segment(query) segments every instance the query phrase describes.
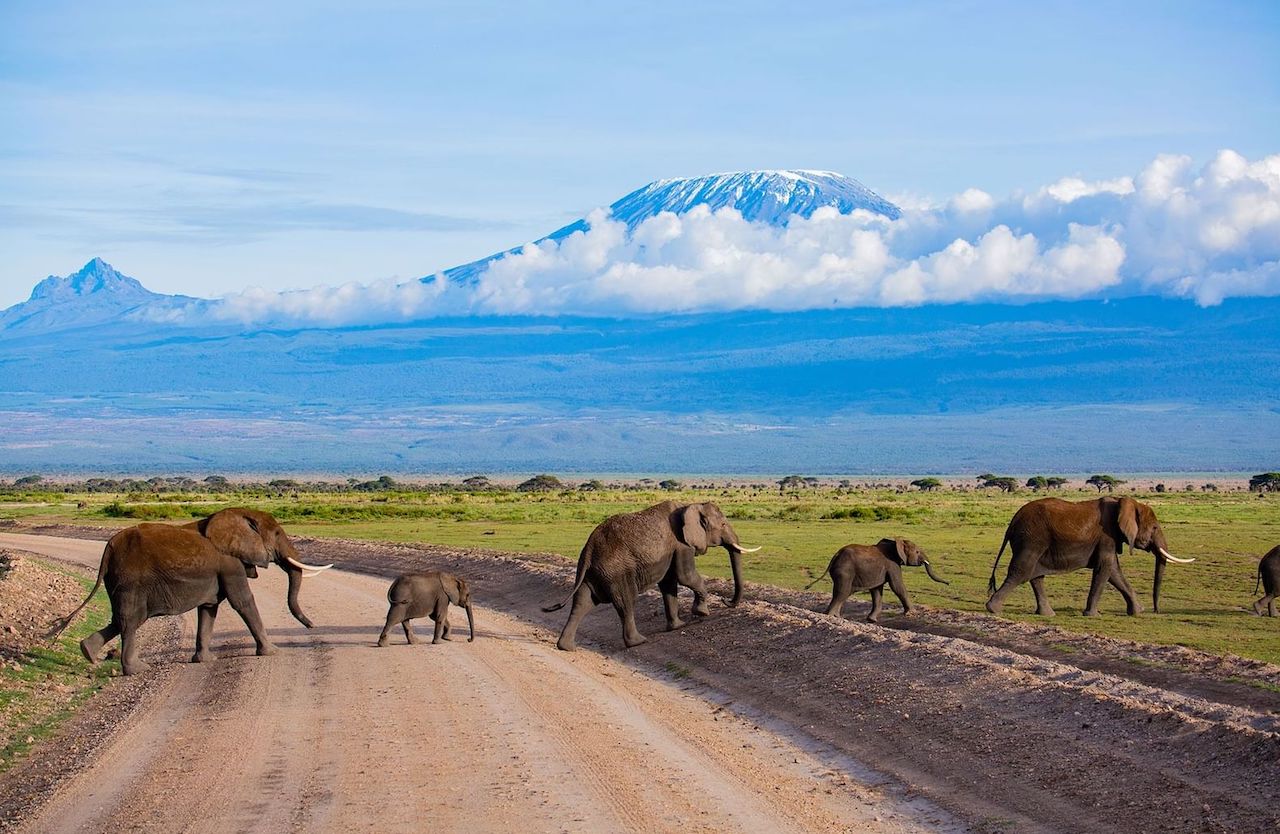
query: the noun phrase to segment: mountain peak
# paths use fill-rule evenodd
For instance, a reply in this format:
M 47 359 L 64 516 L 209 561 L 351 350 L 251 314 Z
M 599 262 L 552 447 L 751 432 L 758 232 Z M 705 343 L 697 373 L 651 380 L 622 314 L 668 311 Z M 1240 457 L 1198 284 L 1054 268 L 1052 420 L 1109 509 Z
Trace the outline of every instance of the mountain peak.
M 99 257 L 95 257 L 78 271 L 65 277 L 50 276 L 38 283 L 33 289 L 29 301 L 47 300 L 52 301 L 65 301 L 89 295 L 104 294 L 131 300 L 144 300 L 154 295 L 133 278 L 123 275 Z

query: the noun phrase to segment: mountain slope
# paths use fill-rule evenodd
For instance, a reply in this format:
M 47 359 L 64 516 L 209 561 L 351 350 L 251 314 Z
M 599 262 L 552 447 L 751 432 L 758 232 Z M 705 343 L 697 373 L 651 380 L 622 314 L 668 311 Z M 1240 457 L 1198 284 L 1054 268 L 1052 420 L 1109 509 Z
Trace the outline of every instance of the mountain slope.
M 734 207 L 746 220 L 784 226 L 791 216 L 810 217 L 818 208 L 831 207 L 842 213 L 864 210 L 893 219 L 900 217 L 900 209 L 856 180 L 833 172 L 796 170 L 779 170 L 724 173 L 698 177 L 657 180 L 628 194 L 610 205 L 611 218 L 625 223 L 629 231 L 662 212 L 681 214 L 703 205 L 713 211 Z M 520 246 L 443 272 L 448 280 L 463 284 L 473 282 L 495 260 L 518 251 Z M 589 227 L 586 219 L 579 219 L 536 241 L 558 241 Z M 424 281 L 431 282 L 436 276 L 428 276 Z
M 100 258 L 95 257 L 78 271 L 65 277 L 49 276 L 35 286 L 28 300 L 0 312 L 0 331 L 7 336 L 47 333 L 96 325 L 118 319 L 140 318 L 158 322 L 191 305 L 207 303 L 187 296 L 158 294 L 148 290 L 134 278 L 122 274 Z

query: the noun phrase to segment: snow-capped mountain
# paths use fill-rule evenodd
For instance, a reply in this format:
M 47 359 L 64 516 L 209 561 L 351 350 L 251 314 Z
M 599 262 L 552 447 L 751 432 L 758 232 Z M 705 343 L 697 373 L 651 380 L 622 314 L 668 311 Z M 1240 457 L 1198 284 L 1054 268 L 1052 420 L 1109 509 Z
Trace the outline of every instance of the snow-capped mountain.
M 809 217 L 820 207 L 833 207 L 843 214 L 863 209 L 896 220 L 901 214 L 901 209 L 855 180 L 834 172 L 802 170 L 765 170 L 715 174 L 707 176 L 658 180 L 632 192 L 610 205 L 611 216 L 633 230 L 644 221 L 663 212 L 683 214 L 698 206 L 706 206 L 713 211 L 728 207 L 736 209 L 749 221 L 783 225 L 793 216 Z M 445 271 L 445 276 L 454 282 L 467 283 L 476 279 L 492 261 L 517 251 L 518 247 Z M 558 241 L 588 227 L 586 219 L 579 219 L 536 241 Z
M 0 332 L 49 332 L 86 326 L 120 318 L 138 317 L 160 322 L 176 309 L 206 302 L 185 296 L 154 293 L 133 278 L 122 274 L 100 258 L 95 257 L 78 271 L 65 277 L 49 276 L 35 286 L 28 300 L 0 312 Z

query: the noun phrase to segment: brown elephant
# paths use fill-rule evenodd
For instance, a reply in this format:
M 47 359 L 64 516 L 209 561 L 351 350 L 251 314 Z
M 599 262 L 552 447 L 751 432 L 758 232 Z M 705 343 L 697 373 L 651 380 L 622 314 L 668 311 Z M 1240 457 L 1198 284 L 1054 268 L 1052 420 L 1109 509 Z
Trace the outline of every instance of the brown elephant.
M 1190 563 L 1195 560 L 1175 558 L 1168 551 L 1164 533 L 1151 507 L 1128 497 L 1104 497 L 1078 502 L 1047 498 L 1031 501 L 1018 510 L 1009 525 L 992 570 L 986 607 L 991 613 L 1000 613 L 1006 598 L 1017 585 L 1030 581 L 1037 603 L 1036 614 L 1054 616 L 1044 589 L 1044 576 L 1090 567 L 1094 573 L 1083 614 L 1094 617 L 1104 586 L 1109 582 L 1124 596 L 1129 615 L 1137 615 L 1141 609 L 1134 592 L 1122 573 L 1118 557 L 1124 544 L 1153 553 L 1156 557 L 1153 591 L 1153 610 L 1158 612 L 1161 585 L 1166 562 Z M 1011 547 L 1011 559 L 1005 579 L 997 591 L 995 581 L 996 569 L 1007 545 Z
M 470 589 L 465 580 L 449 573 L 433 571 L 425 573 L 402 575 L 393 582 L 388 591 L 389 608 L 385 624 L 377 642 L 379 648 L 388 645 L 388 633 L 395 624 L 402 625 L 408 644 L 418 643 L 410 624 L 411 619 L 428 616 L 435 622 L 433 645 L 449 639 L 448 609 L 450 604 L 459 605 L 466 609 L 470 631 L 469 643 L 475 640 L 474 617 Z
M 1265 596 L 1253 603 L 1253 608 L 1256 614 L 1262 615 L 1265 610 L 1271 618 L 1277 616 L 1276 598 L 1280 591 L 1280 544 L 1266 554 L 1260 561 L 1258 567 L 1258 579 L 1255 585 L 1255 594 L 1261 584 Z
M 290 612 L 304 627 L 313 628 L 313 623 L 301 610 L 298 600 L 302 579 L 328 569 L 333 565 L 314 566 L 301 563 L 296 549 L 277 520 L 269 513 L 248 508 L 234 507 L 219 511 L 205 518 L 183 525 L 184 529 L 196 531 L 207 539 L 220 551 L 244 562 L 246 574 L 251 578 L 257 578 L 256 566 L 265 566 L 273 562 L 286 572 L 288 579 L 287 601 Z
M 277 651 L 266 635 L 247 579 L 256 567 L 270 564 L 266 549 L 258 548 L 255 554 L 237 557 L 222 552 L 208 539 L 193 530 L 162 524 L 141 524 L 118 532 L 106 543 L 94 587 L 78 609 L 56 624 L 53 637 L 65 629 L 104 583 L 111 603 L 112 618 L 109 624 L 80 642 L 83 654 L 92 664 L 105 643 L 120 635 L 122 672 L 128 676 L 149 668 L 139 659 L 135 632 L 149 617 L 180 614 L 198 608 L 198 624 L 193 662 L 205 662 L 215 658 L 208 646 L 219 604 L 226 598 L 244 621 L 256 642 L 258 655 L 269 655 Z
M 555 612 L 572 600 L 571 611 L 556 646 L 570 652 L 576 647 L 575 634 L 582 617 L 598 603 L 612 602 L 622 622 L 624 643 L 628 648 L 647 642 L 635 625 L 634 610 L 636 596 L 656 583 L 662 593 L 668 631 L 683 625 L 678 616 L 677 595 L 680 584 L 693 589 L 695 596 L 693 611 L 698 617 L 708 615 L 705 582 L 695 568 L 694 556 L 704 554 L 709 547 L 722 546 L 729 552 L 735 590 L 730 606 L 738 604 L 743 590 L 738 555 L 760 550 L 743 548 L 727 519 L 715 503 L 681 505 L 669 500 L 640 511 L 609 517 L 592 531 L 580 555 L 573 589 L 568 599 L 542 610 Z
M 902 566 L 923 566 L 931 579 L 942 584 L 950 584 L 935 574 L 923 550 L 910 540 L 883 538 L 875 545 L 850 544 L 840 549 L 832 558 L 825 572 L 807 586 L 806 591 L 829 574 L 833 583 L 832 599 L 825 613 L 838 615 L 850 595 L 856 591 L 870 591 L 873 607 L 865 620 L 872 623 L 877 623 L 881 609 L 883 587 L 887 584 L 901 602 L 905 614 L 912 611 L 902 573 Z

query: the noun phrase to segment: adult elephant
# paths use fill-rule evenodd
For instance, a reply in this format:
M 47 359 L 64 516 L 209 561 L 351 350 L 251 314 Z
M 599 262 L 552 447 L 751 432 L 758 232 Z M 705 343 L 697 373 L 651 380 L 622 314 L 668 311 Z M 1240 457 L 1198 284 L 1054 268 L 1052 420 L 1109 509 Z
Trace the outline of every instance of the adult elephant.
M 1035 595 L 1038 615 L 1053 616 L 1044 588 L 1044 576 L 1090 567 L 1093 574 L 1084 614 L 1093 617 L 1104 586 L 1109 582 L 1124 596 L 1129 615 L 1137 615 L 1141 609 L 1132 589 L 1122 573 L 1118 559 L 1124 544 L 1153 553 L 1155 557 L 1153 610 L 1158 612 L 1161 585 L 1166 562 L 1190 563 L 1195 560 L 1175 558 L 1168 551 L 1164 533 L 1151 507 L 1128 497 L 1105 497 L 1075 503 L 1052 497 L 1026 503 L 1011 520 L 993 567 L 989 584 L 991 596 L 986 605 L 988 611 L 998 614 L 1014 588 L 1029 580 Z M 1011 559 L 1005 579 L 997 591 L 995 581 L 996 569 L 1007 545 L 1011 547 Z
M 624 643 L 628 648 L 647 642 L 634 623 L 634 605 L 638 594 L 657 583 L 662 593 L 668 631 L 683 625 L 677 615 L 677 595 L 680 584 L 693 589 L 695 596 L 693 611 L 698 616 L 708 615 L 705 582 L 695 569 L 694 556 L 704 554 L 709 547 L 722 546 L 728 551 L 734 580 L 734 593 L 729 605 L 734 606 L 741 600 L 742 588 L 739 554 L 759 551 L 742 547 L 736 534 L 718 506 L 712 502 L 683 505 L 668 500 L 638 512 L 612 516 L 597 526 L 584 546 L 578 562 L 574 589 L 566 600 L 542 610 L 555 612 L 572 600 L 570 614 L 557 643 L 559 649 L 574 651 L 576 632 L 582 617 L 597 604 L 611 602 L 618 612 L 623 628 Z
M 258 655 L 269 655 L 277 651 L 266 635 L 247 579 L 270 562 L 264 547 L 242 557 L 227 555 L 196 530 L 161 524 L 142 524 L 117 532 L 105 545 L 95 585 L 79 608 L 57 623 L 51 637 L 64 630 L 104 583 L 111 603 L 112 618 L 109 624 L 80 642 L 84 657 L 94 664 L 104 643 L 120 635 L 122 672 L 128 676 L 146 670 L 149 666 L 138 659 L 136 631 L 149 617 L 180 614 L 198 608 L 198 622 L 193 663 L 213 660 L 209 644 L 218 607 L 225 598 L 244 621 L 256 643 Z
M 257 578 L 256 566 L 266 566 L 274 562 L 286 572 L 288 579 L 287 601 L 291 614 L 308 629 L 313 627 L 312 621 L 302 612 L 298 600 L 302 579 L 327 569 L 333 565 L 313 566 L 302 563 L 293 544 L 277 520 L 269 513 L 248 508 L 235 507 L 222 510 L 202 519 L 186 524 L 183 528 L 195 531 L 208 540 L 221 552 L 238 559 L 245 564 L 246 574 L 251 578 Z

